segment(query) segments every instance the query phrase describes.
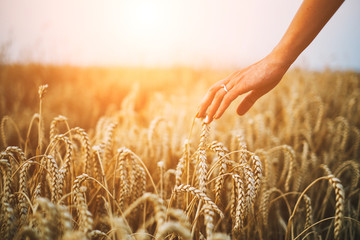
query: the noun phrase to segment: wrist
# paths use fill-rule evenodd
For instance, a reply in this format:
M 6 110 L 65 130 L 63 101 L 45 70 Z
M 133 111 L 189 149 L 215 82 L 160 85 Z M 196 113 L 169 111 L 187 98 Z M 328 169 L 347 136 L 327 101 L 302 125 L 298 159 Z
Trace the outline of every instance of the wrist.
M 282 51 L 278 49 L 275 48 L 270 54 L 265 57 L 266 61 L 274 67 L 284 70 L 285 73 L 288 69 L 296 59 L 296 57 L 293 57 L 289 55 L 286 51 Z
M 292 34 L 288 33 L 286 37 L 283 37 L 279 43 L 274 48 L 269 55 L 270 58 L 278 64 L 284 67 L 285 67 L 289 68 L 292 64 L 294 62 L 304 49 L 304 46 L 302 46 L 301 41 L 299 44 L 299 39 L 295 38 L 295 34 Z

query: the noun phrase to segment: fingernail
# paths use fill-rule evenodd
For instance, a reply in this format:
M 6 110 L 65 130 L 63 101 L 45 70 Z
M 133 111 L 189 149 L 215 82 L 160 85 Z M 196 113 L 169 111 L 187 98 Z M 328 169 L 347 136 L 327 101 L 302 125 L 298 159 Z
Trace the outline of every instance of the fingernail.
M 209 120 L 209 117 L 207 115 L 204 120 L 205 123 L 207 124 Z

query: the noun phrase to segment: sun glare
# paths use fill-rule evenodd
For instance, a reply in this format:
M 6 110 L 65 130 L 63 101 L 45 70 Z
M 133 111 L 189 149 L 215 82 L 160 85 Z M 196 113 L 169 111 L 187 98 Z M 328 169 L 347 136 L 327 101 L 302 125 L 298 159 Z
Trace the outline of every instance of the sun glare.
M 143 65 L 154 64 L 154 59 L 157 58 L 164 62 L 168 62 L 171 60 L 168 55 L 172 48 L 171 47 L 174 43 L 174 35 L 173 33 L 175 26 L 179 24 L 171 13 L 171 6 L 163 1 L 153 1 L 135 0 L 131 1 L 121 2 L 116 9 L 111 9 L 111 15 L 107 17 L 110 23 L 109 33 L 116 36 L 116 44 L 122 46 L 122 51 L 117 53 L 118 56 L 122 56 L 126 61 L 128 63 L 137 62 Z M 104 47 L 112 48 L 113 46 L 108 45 Z M 117 50 L 113 48 L 112 52 Z
M 140 5 L 136 5 L 133 14 L 132 18 L 133 22 L 133 27 L 139 30 L 145 31 L 147 30 L 151 30 L 155 28 L 161 23 L 160 19 L 159 10 L 156 5 L 155 5 L 150 2 L 147 2 Z
M 163 23 L 163 13 L 159 7 L 161 6 L 152 2 L 142 1 L 140 3 L 136 1 L 127 6 L 126 18 L 128 27 L 132 35 L 137 37 L 144 36 L 148 36 L 161 34 L 161 30 Z

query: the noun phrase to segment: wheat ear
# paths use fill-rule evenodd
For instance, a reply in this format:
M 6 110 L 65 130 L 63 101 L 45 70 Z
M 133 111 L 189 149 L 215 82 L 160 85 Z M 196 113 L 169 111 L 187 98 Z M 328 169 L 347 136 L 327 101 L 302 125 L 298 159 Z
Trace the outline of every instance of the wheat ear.
M 352 176 L 350 188 L 352 191 L 355 190 L 359 182 L 360 176 L 360 164 L 357 162 L 353 160 L 349 160 L 344 162 L 340 165 L 337 168 L 334 172 L 335 177 L 336 176 L 340 176 L 345 170 L 350 169 L 352 173 L 351 176 Z
M 57 133 L 57 127 L 60 122 L 64 122 L 67 123 L 67 118 L 61 115 L 60 115 L 56 117 L 52 120 L 52 121 L 50 125 L 50 140 L 53 140 L 55 136 Z
M 82 142 L 84 154 L 84 158 L 85 166 L 84 173 L 88 174 L 91 176 L 90 172 L 91 156 L 91 147 L 88 135 L 84 130 L 84 129 L 77 127 L 76 127 L 72 129 L 73 132 L 79 135 Z
M 214 228 L 214 218 L 215 214 L 213 210 L 211 205 L 207 204 L 204 204 L 204 208 L 203 206 L 204 212 L 204 221 L 206 232 L 206 236 L 207 238 L 211 238 Z
M 190 230 L 178 222 L 173 221 L 169 221 L 159 226 L 159 227 L 155 236 L 155 239 L 157 240 L 161 240 L 166 239 L 169 233 L 176 233 L 181 239 L 188 240 L 192 240 Z
M 108 160 L 110 161 L 112 156 L 112 149 L 113 135 L 115 130 L 118 125 L 118 123 L 116 122 L 108 125 L 105 138 L 103 143 L 104 145 L 104 151 L 105 161 Z
M 7 144 L 5 132 L 5 124 L 8 119 L 10 119 L 10 117 L 8 116 L 4 116 L 1 120 L 0 129 L 1 137 L 2 143 L 3 141 L 3 146 L 5 147 L 9 146 Z
M 208 124 L 207 124 L 203 122 L 202 127 L 202 132 L 200 138 L 200 142 L 197 151 L 196 155 L 197 163 L 198 180 L 199 184 L 199 189 L 205 193 L 206 191 L 207 168 L 207 167 L 206 146 L 207 137 L 208 137 L 209 128 Z
M 81 232 L 87 233 L 91 231 L 92 229 L 93 222 L 92 215 L 89 211 L 87 207 L 86 201 L 85 199 L 83 190 L 81 188 L 81 184 L 88 178 L 88 174 L 83 174 L 79 176 L 74 180 L 73 188 L 74 198 L 74 202 L 77 208 L 79 217 L 79 228 Z
M 24 226 L 26 227 L 21 228 L 17 233 L 14 238 L 14 240 L 21 240 L 26 239 L 35 240 L 39 240 L 41 239 L 37 231 L 29 226 Z
M 232 175 L 236 189 L 234 190 L 236 194 L 235 195 L 236 199 L 233 199 L 233 202 L 236 203 L 235 212 L 235 219 L 233 229 L 235 231 L 240 231 L 240 230 L 243 226 L 243 221 L 245 217 L 246 203 L 245 193 L 244 184 L 239 175 L 233 174 Z
M 286 233 L 286 239 L 288 239 L 288 237 L 294 217 L 296 211 L 299 205 L 301 199 L 305 194 L 307 190 L 311 187 L 317 182 L 321 180 L 328 180 L 334 189 L 335 191 L 335 198 L 336 202 L 335 211 L 334 234 L 334 239 L 339 239 L 340 237 L 340 232 L 342 225 L 344 210 L 344 202 L 345 196 L 343 187 L 339 179 L 330 174 L 330 175 L 323 177 L 318 178 L 308 185 L 304 191 L 302 192 L 295 205 L 292 213 L 289 218 Z
M 72 157 L 73 151 L 73 147 L 72 143 L 68 137 L 63 134 L 61 134 L 53 136 L 52 141 L 50 144 L 50 145 L 54 145 L 58 142 L 62 142 L 61 141 L 65 144 L 66 149 L 66 153 L 61 166 L 61 172 L 65 173 L 70 170 L 70 164 Z
M 40 235 L 42 239 L 56 239 L 57 237 L 63 235 L 61 234 L 61 230 L 59 227 L 59 221 L 58 214 L 59 216 L 58 210 L 54 204 L 47 199 L 45 198 L 39 198 L 35 201 L 37 202 L 37 207 L 36 207 L 34 215 L 38 226 L 37 227 L 40 233 Z
M 260 159 L 257 155 L 253 154 L 252 154 L 250 158 L 251 164 L 252 164 L 252 168 L 254 176 L 255 186 L 255 194 L 257 194 L 259 190 L 262 178 L 262 165 Z
M 11 186 L 12 188 L 12 181 L 11 174 L 12 172 L 11 165 L 8 159 L 1 159 L 0 162 L 0 170 L 2 171 L 3 175 L 3 192 L 1 200 L 1 204 L 0 223 L 1 224 L 0 235 L 4 236 L 4 239 L 10 239 L 13 235 L 12 231 L 10 230 L 13 228 L 14 218 L 14 212 L 12 207 L 10 204 L 10 200 L 12 193 Z
M 223 187 L 224 181 L 224 175 L 227 171 L 227 167 L 226 162 L 230 160 L 229 153 L 228 149 L 221 143 L 216 141 L 214 141 L 210 144 L 209 149 L 213 151 L 214 151 L 219 159 L 219 176 L 220 177 L 216 178 L 215 185 L 215 203 L 219 202 L 220 200 L 221 191 Z
M 125 148 L 120 148 L 118 151 L 116 158 L 118 162 L 118 166 L 120 178 L 120 185 L 118 202 L 120 207 L 120 209 L 122 209 L 125 201 L 125 199 L 128 195 L 130 186 L 129 185 L 128 177 L 127 164 L 127 159 L 130 155 L 131 154 L 129 150 Z
M 19 186 L 19 190 L 20 194 L 19 197 L 20 217 L 20 224 L 24 224 L 27 216 L 28 208 L 29 207 L 28 204 L 27 198 L 28 194 L 27 189 L 27 172 L 33 161 L 27 161 L 29 162 L 25 162 L 22 167 L 20 173 Z
M 287 158 L 289 161 L 289 167 L 287 176 L 285 182 L 285 191 L 289 191 L 290 187 L 290 181 L 292 177 L 294 169 L 295 161 L 295 152 L 292 147 L 285 145 L 284 144 L 283 148 L 287 157 Z
M 251 168 L 250 168 L 247 164 L 243 166 L 243 174 L 245 181 L 244 181 L 246 188 L 246 199 L 247 211 L 250 211 L 254 203 L 256 195 L 256 191 L 255 184 L 254 175 Z
M 38 155 L 43 153 L 42 149 L 43 147 L 44 129 L 42 111 L 42 102 L 45 95 L 47 91 L 48 86 L 46 83 L 45 85 L 41 85 L 38 90 L 39 98 L 40 99 L 39 104 L 39 113 L 38 132 L 38 140 L 37 153 Z
M 189 141 L 187 138 L 184 143 L 184 146 L 182 156 L 179 160 L 179 161 L 176 168 L 176 176 L 175 185 L 178 186 L 181 184 L 182 175 L 184 174 L 184 170 L 185 166 L 189 161 L 189 154 L 190 146 Z
M 63 182 L 59 179 L 63 178 L 60 175 L 59 170 L 56 162 L 54 158 L 50 155 L 48 155 L 47 157 L 46 155 L 47 163 L 47 168 L 50 174 L 51 182 L 50 187 L 51 185 L 51 201 L 55 204 L 62 194 L 62 189 L 60 189 L 60 187 L 59 182 Z
M 304 194 L 304 199 L 306 207 L 306 221 L 304 229 L 305 227 L 305 229 L 309 227 L 313 224 L 313 217 L 312 212 L 311 199 L 308 195 Z
M 209 240 L 231 240 L 231 237 L 228 235 L 224 233 L 214 233 Z
M 239 141 L 239 150 L 246 150 L 244 151 L 240 151 L 239 153 L 239 157 L 240 163 L 246 163 L 247 161 L 248 156 L 247 149 L 248 149 L 245 139 L 243 135 L 243 133 L 242 133 L 237 136 L 238 143 Z
M 269 226 L 268 225 L 268 219 L 270 207 L 269 204 L 271 194 L 277 192 L 281 194 L 282 194 L 280 190 L 275 187 L 274 187 L 265 191 L 264 194 L 262 194 L 260 206 L 260 210 L 262 217 L 263 220 L 262 221 L 265 227 Z
M 343 187 L 339 179 L 333 176 L 334 175 L 329 175 L 329 181 L 334 189 L 335 191 L 335 198 L 336 202 L 335 211 L 334 233 L 335 240 L 336 239 L 340 239 L 340 232 L 342 225 L 344 210 L 344 203 L 345 195 Z
M 26 161 L 25 153 L 23 151 L 20 147 L 16 146 L 9 146 L 5 149 L 4 153 L 7 154 L 8 154 L 14 157 L 14 159 L 16 159 L 18 164 L 20 164 Z M 14 154 L 18 156 L 18 158 L 16 158 L 12 155 Z
M 174 192 L 177 193 L 184 192 L 188 192 L 192 194 L 200 200 L 201 200 L 205 203 L 203 204 L 208 204 L 213 210 L 219 214 L 222 219 L 224 216 L 222 212 L 214 202 L 203 192 L 198 189 L 195 188 L 190 186 L 191 185 L 182 185 L 184 184 L 177 186 L 174 188 Z

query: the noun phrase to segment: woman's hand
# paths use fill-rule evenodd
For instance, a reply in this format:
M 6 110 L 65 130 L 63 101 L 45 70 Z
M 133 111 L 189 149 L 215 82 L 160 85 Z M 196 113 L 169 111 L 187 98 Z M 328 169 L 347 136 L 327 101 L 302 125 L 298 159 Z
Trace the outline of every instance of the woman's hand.
M 209 123 L 214 119 L 220 118 L 229 105 L 239 96 L 246 93 L 246 95 L 237 108 L 237 113 L 241 115 L 245 114 L 258 99 L 272 89 L 278 84 L 291 64 L 284 64 L 278 61 L 273 57 L 269 55 L 269 56 L 254 64 L 239 71 L 233 73 L 226 78 L 218 82 L 211 86 L 201 103 L 197 115 L 198 118 L 205 118 L 205 122 Z
M 304 49 L 308 46 L 336 11 L 340 7 L 344 0 L 304 0 L 286 32 L 278 44 L 268 56 L 260 61 L 244 69 L 234 73 L 222 80 L 214 84 L 209 90 L 201 103 L 197 117 L 201 118 L 206 117 L 205 122 L 209 123 L 214 119 L 220 118 L 232 101 L 241 95 L 247 93 L 245 97 L 241 102 L 237 110 L 238 114 L 242 115 L 247 112 L 258 99 L 277 85 L 287 70 Z

